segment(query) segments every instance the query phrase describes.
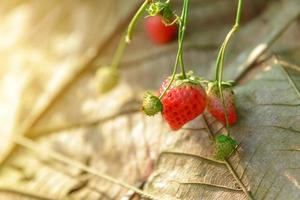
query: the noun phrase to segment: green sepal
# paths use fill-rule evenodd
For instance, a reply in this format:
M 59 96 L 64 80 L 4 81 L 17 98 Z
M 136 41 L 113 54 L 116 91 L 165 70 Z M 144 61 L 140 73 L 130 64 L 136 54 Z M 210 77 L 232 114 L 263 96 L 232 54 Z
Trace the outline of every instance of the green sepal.
M 167 5 L 166 3 L 162 2 L 154 2 L 156 3 L 151 3 L 146 10 L 148 12 L 149 16 L 154 16 L 161 15 L 164 9 Z
M 229 81 L 222 81 L 221 85 L 222 89 L 228 88 L 232 88 L 235 84 L 235 81 L 231 80 L 227 80 Z M 217 88 L 218 86 L 218 81 L 208 81 L 208 88 Z
M 203 78 L 202 78 L 198 76 L 194 75 L 193 71 L 188 71 L 190 72 L 186 73 L 186 77 L 185 77 L 181 74 L 176 74 L 174 80 L 173 84 L 171 84 L 175 87 L 178 87 L 182 85 L 188 84 L 197 85 L 201 85 L 202 81 L 203 83 Z
M 219 98 L 220 96 L 219 88 L 218 86 L 218 82 L 216 81 L 208 81 L 208 83 L 206 85 L 206 89 L 207 93 L 213 94 L 218 96 Z M 223 91 L 230 90 L 234 96 L 234 93 L 232 89 L 234 84 L 235 84 L 234 81 L 229 80 L 231 81 L 226 81 L 222 82 L 221 86 L 222 88 L 223 93 L 225 92 Z
M 224 135 L 218 135 L 215 139 L 215 153 L 214 157 L 219 160 L 223 160 L 230 156 L 233 152 L 237 146 L 238 144 L 235 140 L 228 136 Z
M 166 25 L 169 25 L 174 23 L 174 20 L 177 20 L 177 18 L 172 10 L 168 1 L 166 2 L 161 2 L 160 1 L 151 3 L 150 4 L 146 10 L 147 11 L 149 16 L 161 16 L 161 17 L 163 21 Z
M 152 116 L 162 111 L 163 107 L 161 100 L 156 96 L 149 92 L 146 92 L 145 96 L 144 97 L 142 105 L 142 109 L 146 115 L 151 116 Z

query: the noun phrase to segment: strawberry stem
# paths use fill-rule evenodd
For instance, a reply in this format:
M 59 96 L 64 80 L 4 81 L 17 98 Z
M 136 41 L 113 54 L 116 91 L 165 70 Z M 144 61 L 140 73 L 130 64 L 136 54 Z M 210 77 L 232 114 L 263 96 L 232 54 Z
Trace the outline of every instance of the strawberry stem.
M 228 131 L 228 135 L 229 133 L 228 114 L 226 108 L 223 95 L 222 88 L 222 83 L 223 71 L 224 61 L 226 50 L 226 49 L 231 38 L 236 31 L 237 31 L 240 24 L 241 13 L 242 11 L 243 0 L 239 0 L 238 5 L 236 17 L 234 26 L 232 28 L 228 33 L 226 36 L 226 37 L 220 48 L 217 59 L 216 64 L 215 80 L 217 81 L 220 95 L 225 113 L 226 127 Z
M 183 49 L 182 51 L 184 36 L 186 27 L 187 19 L 188 14 L 189 0 L 184 0 L 183 10 L 182 13 L 180 23 L 178 38 L 179 47 L 178 50 L 179 57 L 179 61 L 181 68 L 181 70 L 183 78 L 186 78 L 185 67 L 184 68 L 183 53 Z
M 144 2 L 138 10 L 132 19 L 128 27 L 126 36 L 125 37 L 125 41 L 128 43 L 130 43 L 132 38 L 134 28 L 135 28 L 138 21 L 141 17 L 146 9 L 147 5 L 152 1 L 150 0 L 145 0 Z
M 186 27 L 187 19 L 188 14 L 189 0 L 184 0 L 182 12 L 179 22 L 178 41 L 178 49 L 175 62 L 171 79 L 168 85 L 160 96 L 159 99 L 163 99 L 162 98 L 168 90 L 173 82 L 174 81 L 178 66 L 178 62 L 180 63 L 182 76 L 184 78 L 186 78 L 185 67 L 184 68 L 183 55 L 183 49 L 182 51 L 184 35 Z
M 122 35 L 120 40 L 116 51 L 113 57 L 112 61 L 111 66 L 113 69 L 117 69 L 120 63 L 122 57 L 125 50 L 126 46 L 125 34 Z
M 126 33 L 124 33 L 121 37 L 120 41 L 119 41 L 117 49 L 113 57 L 111 65 L 112 68 L 117 69 L 126 47 L 126 43 L 130 43 L 131 39 L 132 39 L 133 31 L 138 21 L 142 15 L 145 10 L 149 2 L 150 4 L 151 0 L 145 0 L 133 17 L 128 26 Z
M 113 69 L 117 69 L 120 63 L 122 57 L 124 53 L 126 47 L 126 43 L 128 43 L 131 41 L 133 33 L 133 29 L 134 29 L 136 25 L 138 20 L 139 20 L 146 8 L 146 7 L 150 1 L 151 0 L 145 0 L 133 17 L 128 26 L 127 32 L 123 34 L 122 35 L 120 41 L 119 41 L 117 49 L 113 57 L 112 61 L 111 66 Z

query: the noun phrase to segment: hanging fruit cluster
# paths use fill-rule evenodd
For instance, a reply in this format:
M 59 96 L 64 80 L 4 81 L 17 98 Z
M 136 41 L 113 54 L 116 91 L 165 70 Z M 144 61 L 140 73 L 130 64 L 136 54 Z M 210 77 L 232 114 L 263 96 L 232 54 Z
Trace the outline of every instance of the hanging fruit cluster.
M 160 112 L 162 114 L 163 118 L 169 125 L 171 129 L 175 131 L 179 129 L 187 123 L 202 114 L 206 110 L 217 120 L 226 126 L 228 132 L 222 135 L 218 135 L 214 140 L 215 148 L 215 155 L 216 159 L 224 160 L 233 152 L 237 145 L 237 142 L 229 136 L 229 127 L 235 124 L 237 120 L 237 115 L 235 105 L 235 98 L 232 86 L 232 82 L 228 81 L 226 82 L 222 81 L 223 66 L 226 48 L 230 38 L 237 29 L 239 24 L 242 2 L 242 0 L 239 1 L 236 23 L 225 39 L 220 49 L 216 64 L 216 71 L 215 80 L 211 81 L 205 80 L 191 72 L 186 73 L 183 58 L 183 53 L 182 49 L 188 13 L 189 0 L 184 0 L 183 8 L 181 17 L 171 17 L 167 14 L 168 18 L 164 18 L 164 9 L 161 9 L 163 4 L 157 3 L 158 6 L 153 6 L 151 9 L 151 16 L 158 15 L 156 20 L 158 20 L 162 23 L 170 22 L 173 18 L 179 24 L 178 37 L 178 51 L 172 75 L 164 80 L 161 85 L 157 94 L 157 96 L 148 92 L 145 96 L 142 106 L 142 109 L 147 115 L 152 116 Z M 171 13 L 169 5 L 166 7 L 167 13 Z M 178 64 L 180 66 L 181 72 L 177 73 Z M 155 31 L 151 36 L 155 38 Z M 152 27 L 150 26 L 150 32 Z
M 217 159 L 225 159 L 233 152 L 237 145 L 236 141 L 229 136 L 229 127 L 236 123 L 237 118 L 234 93 L 232 87 L 232 82 L 228 81 L 224 82 L 222 79 L 224 59 L 226 48 L 231 37 L 238 28 L 240 19 L 243 0 L 239 0 L 235 24 L 226 37 L 219 51 L 216 63 L 215 72 L 215 80 L 211 81 L 205 80 L 191 71 L 186 74 L 183 56 L 183 44 L 187 21 L 189 8 L 189 0 L 183 0 L 183 9 L 180 17 L 175 14 L 170 5 L 169 0 L 163 2 L 159 0 L 145 0 L 131 21 L 125 34 L 120 41 L 111 66 L 100 68 L 97 73 L 99 94 L 102 94 L 107 92 L 117 85 L 119 78 L 119 74 L 117 68 L 127 43 L 131 41 L 134 29 L 138 21 L 145 12 L 149 13 L 145 20 L 146 31 L 150 39 L 155 43 L 162 44 L 169 42 L 178 34 L 178 49 L 172 75 L 168 77 L 162 82 L 161 86 L 156 94 L 146 92 L 142 105 L 142 109 L 146 115 L 152 116 L 156 114 L 161 113 L 164 119 L 169 125 L 172 130 L 178 130 L 187 123 L 202 114 L 206 110 L 227 128 L 227 133 L 220 135 L 215 138 L 215 155 Z M 180 65 L 180 73 L 177 72 Z
M 173 130 L 178 130 L 185 124 L 203 113 L 206 108 L 216 119 L 225 125 L 233 125 L 237 119 L 234 101 L 234 94 L 230 82 L 223 82 L 219 79 L 220 75 L 220 65 L 222 57 L 220 57 L 216 69 L 216 80 L 212 81 L 206 81 L 192 72 L 186 73 L 183 58 L 182 48 L 188 13 L 188 1 L 184 1 L 184 3 L 181 17 L 176 17 L 170 9 L 169 4 L 156 3 L 152 6 L 150 6 L 151 16 L 156 15 L 163 18 L 165 15 L 169 17 L 169 18 L 161 20 L 169 22 L 175 18 L 179 25 L 178 41 L 179 45 L 173 75 L 164 80 L 158 92 L 158 96 L 148 93 L 146 94 L 142 108 L 145 113 L 152 116 L 157 113 L 161 112 L 163 117 Z M 181 73 L 177 74 L 177 68 L 179 64 L 181 68 Z M 219 80 L 221 82 L 221 86 L 219 89 Z M 164 10 L 166 10 L 168 14 L 164 14 Z M 173 14 L 171 18 L 169 13 Z

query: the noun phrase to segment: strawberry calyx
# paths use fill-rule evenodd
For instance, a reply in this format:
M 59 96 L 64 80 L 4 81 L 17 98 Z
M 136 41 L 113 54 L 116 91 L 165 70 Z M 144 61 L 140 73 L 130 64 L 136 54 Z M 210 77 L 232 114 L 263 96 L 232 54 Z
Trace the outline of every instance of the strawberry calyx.
M 218 85 L 218 81 L 209 81 L 207 84 L 207 91 L 210 92 L 211 92 L 217 95 L 218 96 L 220 96 L 219 91 Z M 231 80 L 227 81 L 223 81 L 221 84 L 221 89 L 224 90 L 228 89 L 232 89 L 232 86 L 233 88 L 235 82 Z
M 215 139 L 215 158 L 219 160 L 223 160 L 227 158 L 227 157 L 231 155 L 237 146 L 238 145 L 237 141 L 230 137 L 231 136 L 223 135 L 217 135 Z
M 167 25 L 171 25 L 175 23 L 179 20 L 179 17 L 175 15 L 175 14 L 172 10 L 169 1 L 164 2 L 158 1 L 156 2 L 151 2 L 146 10 L 148 12 L 149 16 L 159 16 L 161 17 L 164 24 Z
M 221 90 L 224 95 L 226 92 L 226 96 L 230 97 L 230 99 L 232 99 L 233 104 L 235 99 L 234 96 L 234 92 L 232 88 L 234 83 L 234 81 L 225 81 L 221 83 Z M 214 96 L 218 98 L 221 98 L 221 96 L 219 88 L 218 83 L 217 81 L 209 81 L 207 85 L 207 94 Z M 226 99 L 225 96 L 224 98 Z
M 156 96 L 149 92 L 146 92 L 145 96 L 144 97 L 142 105 L 142 109 L 145 114 L 149 116 L 152 116 L 162 111 L 163 107 L 161 100 Z
M 203 79 L 201 77 L 194 75 L 193 71 L 188 71 L 190 72 L 186 73 L 185 77 L 181 74 L 176 74 L 174 80 L 174 82 L 172 84 L 173 87 L 178 87 L 182 85 L 190 84 L 195 85 L 201 85 Z
M 162 98 L 165 93 L 169 90 L 175 87 L 179 87 L 189 85 L 201 86 L 202 88 L 202 84 L 204 80 L 203 78 L 194 75 L 193 71 L 189 71 L 189 72 L 184 75 L 186 76 L 184 76 L 181 74 L 175 74 L 174 79 L 169 87 L 169 84 L 172 79 L 172 77 L 171 76 L 165 79 L 165 80 L 162 84 L 159 90 L 160 98 Z

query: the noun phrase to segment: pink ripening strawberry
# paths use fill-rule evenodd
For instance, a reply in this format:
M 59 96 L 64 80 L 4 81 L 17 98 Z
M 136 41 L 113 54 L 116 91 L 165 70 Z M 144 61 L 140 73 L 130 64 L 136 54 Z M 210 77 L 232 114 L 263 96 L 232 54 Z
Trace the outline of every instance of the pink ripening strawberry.
M 194 119 L 201 114 L 202 114 L 205 109 L 207 103 L 207 99 L 205 91 L 202 87 L 199 82 L 194 80 L 193 76 L 189 75 L 185 80 L 177 76 L 171 86 L 164 95 L 161 100 L 163 105 L 162 115 L 171 128 L 173 130 L 177 130 L 181 128 L 185 124 L 190 121 Z M 159 93 L 161 94 L 169 84 L 170 78 L 167 78 L 162 84 L 160 88 Z
M 222 101 L 218 87 L 217 83 L 211 83 L 209 86 L 207 93 L 208 97 L 208 102 L 207 109 L 212 116 L 213 116 L 224 125 L 226 125 L 226 120 L 224 107 Z M 234 93 L 230 84 L 222 84 L 222 88 L 224 101 L 225 108 L 227 113 L 228 123 L 230 126 L 236 123 L 237 119 L 236 109 L 235 106 Z

